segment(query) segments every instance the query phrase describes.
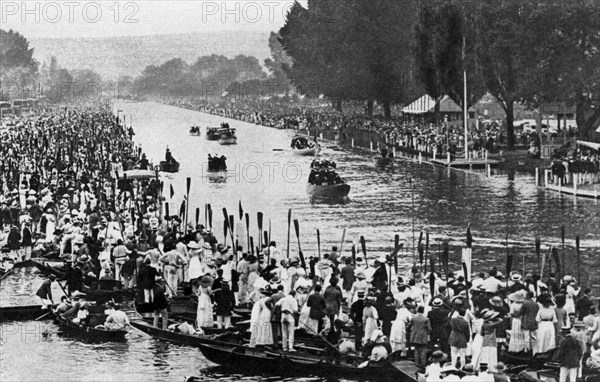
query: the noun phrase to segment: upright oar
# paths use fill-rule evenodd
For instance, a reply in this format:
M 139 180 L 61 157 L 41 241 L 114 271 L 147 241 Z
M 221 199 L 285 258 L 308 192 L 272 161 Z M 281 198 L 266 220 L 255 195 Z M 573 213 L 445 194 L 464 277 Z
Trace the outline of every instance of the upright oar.
M 561 232 L 562 252 L 562 260 L 561 262 L 562 266 L 562 270 L 566 272 L 565 252 L 565 225 L 561 226 Z M 561 276 L 565 276 L 563 275 L 561 274 Z
M 167 202 L 165 202 L 165 217 L 169 217 L 170 216 L 169 213 L 169 203 Z
M 254 244 L 253 237 L 251 236 L 249 237 L 250 249 L 250 253 L 254 255 Z M 257 256 L 258 258 L 258 253 Z
M 577 263 L 577 274 L 578 274 L 577 278 L 579 281 L 577 282 L 581 282 L 580 263 L 580 236 L 576 236 L 575 240 L 576 242 Z
M 211 232 L 213 227 L 212 221 L 213 213 L 213 212 L 210 204 L 208 204 L 208 221 Z
M 290 249 L 290 239 L 291 221 L 292 209 L 290 208 L 288 212 L 288 226 L 287 245 L 287 259 L 289 259 Z
M 299 227 L 299 223 L 297 219 L 294 219 L 294 226 L 298 244 L 298 251 L 300 259 L 301 264 L 305 272 L 306 272 L 306 265 L 305 261 L 304 256 L 301 250 L 300 239 L 299 235 L 300 235 Z
M 353 243 L 352 248 L 352 258 L 353 264 L 356 268 L 356 247 Z
M 421 230 L 419 237 L 417 249 L 418 249 L 418 255 L 421 271 L 423 271 L 423 263 L 424 249 L 422 243 L 423 236 L 423 232 Z
M 507 233 L 505 243 L 507 256 L 506 261 L 506 271 L 507 277 L 510 277 L 511 269 L 512 271 L 513 259 L 513 255 L 510 253 L 508 241 L 509 237 L 509 233 Z
M 427 273 L 427 259 L 429 256 L 429 233 L 430 232 L 426 231 L 426 235 L 425 254 L 425 273 Z M 433 268 L 431 270 L 433 273 Z M 433 259 L 430 260 L 433 262 Z
M 537 261 L 537 265 L 538 269 L 540 267 L 541 249 L 541 241 L 540 237 L 536 237 L 535 240 L 535 249 Z M 507 276 L 508 278 L 508 275 Z
M 264 238 L 264 242 L 267 243 L 267 262 L 266 260 L 267 267 L 270 263 L 270 249 L 269 242 L 268 233 L 269 232 L 265 231 L 263 233 Z
M 321 248 L 320 235 L 320 231 L 321 230 L 317 229 L 317 235 L 318 253 L 318 258 L 320 262 L 321 256 Z M 355 258 L 353 258 L 353 261 L 355 265 Z M 354 254 L 355 257 L 355 252 Z M 354 250 L 355 251 L 355 247 Z
M 552 248 L 552 253 L 560 279 L 562 279 L 563 276 L 561 264 L 559 257 L 558 251 L 556 248 Z
M 246 213 L 245 214 L 246 230 L 247 236 L 248 254 L 250 254 L 252 250 L 252 246 L 250 242 L 250 232 L 249 228 L 250 220 L 249 215 L 250 214 Z
M 365 263 L 367 268 L 369 267 L 368 263 L 366 247 L 366 242 L 364 236 L 361 236 L 360 239 L 360 241 L 364 258 L 365 259 Z
M 185 236 L 188 230 L 187 226 L 188 224 L 189 208 L 190 202 L 189 197 L 191 185 L 191 178 L 187 176 L 186 181 L 186 198 L 187 204 L 186 202 L 185 222 L 184 228 L 183 232 Z
M 223 228 L 223 233 L 224 237 L 223 246 L 226 247 L 227 245 L 227 235 L 229 228 L 228 229 L 229 222 L 228 224 L 228 219 L 224 219 Z
M 195 228 L 198 227 L 199 223 L 200 212 L 200 208 L 198 207 L 196 207 L 195 216 Z
M 442 259 L 442 263 L 444 268 L 445 276 L 446 274 L 446 279 L 447 281 L 447 276 L 449 272 L 449 242 L 444 240 L 443 244 Z
M 399 244 L 399 236 L 397 233 L 394 238 L 394 249 L 393 258 L 394 268 L 397 275 L 398 272 L 398 253 L 401 248 Z
M 208 228 L 208 204 L 205 203 L 204 210 L 205 219 L 204 220 L 204 225 L 207 230 Z
M 237 247 L 234 238 L 234 217 L 235 216 L 231 215 L 229 217 L 229 227 L 231 238 L 232 245 L 233 249 L 233 253 L 236 257 L 237 259 Z
M 263 224 L 263 213 L 261 212 L 257 212 L 258 233 L 259 241 L 259 247 L 262 251 L 262 240 L 263 236 L 262 232 Z

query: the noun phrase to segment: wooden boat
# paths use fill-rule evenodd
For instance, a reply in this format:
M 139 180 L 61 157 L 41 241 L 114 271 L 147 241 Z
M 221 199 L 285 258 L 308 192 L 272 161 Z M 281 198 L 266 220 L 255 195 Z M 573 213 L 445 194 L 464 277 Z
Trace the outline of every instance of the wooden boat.
M 293 149 L 294 154 L 301 156 L 314 156 L 318 155 L 321 149 L 320 145 L 317 144 L 312 147 L 307 148 L 303 149 Z
M 70 334 L 89 342 L 123 342 L 127 340 L 128 331 L 124 330 L 110 330 L 95 328 L 96 325 L 100 325 L 104 323 L 107 315 L 89 315 L 89 325 L 80 325 L 73 322 L 69 319 L 64 318 L 60 316 L 56 316 L 57 323 L 66 331 Z
M 0 307 L 0 322 L 11 321 L 29 321 L 34 320 L 45 315 L 46 319 L 51 319 L 53 315 L 47 313 L 51 313 L 51 309 L 44 309 L 39 305 L 30 305 L 26 306 L 20 306 Z
M 205 139 L 211 141 L 215 141 L 219 140 L 219 133 L 220 127 L 207 127 L 206 132 Z
M 199 136 L 201 135 L 201 131 L 199 126 L 192 126 L 190 129 L 190 135 L 193 136 Z
M 232 145 L 237 144 L 237 138 L 235 134 L 235 129 L 228 128 L 230 129 L 219 129 L 219 138 L 218 140 L 220 145 Z
M 378 157 L 374 157 L 373 160 L 375 167 L 380 168 L 385 168 L 385 167 L 389 168 L 393 167 L 394 163 L 394 162 L 393 158 L 387 158 L 389 157 L 384 158 L 379 156 Z
M 307 184 L 307 191 L 308 195 L 312 197 L 323 198 L 328 198 L 341 199 L 347 197 L 350 191 L 351 186 L 343 182 L 342 184 L 330 185 L 317 185 Z
M 180 345 L 194 346 L 195 347 L 201 344 L 209 344 L 226 342 L 239 343 L 243 342 L 242 336 L 233 333 L 234 329 L 203 328 L 205 335 L 193 335 L 181 333 L 154 327 L 151 319 L 142 319 L 140 320 L 132 320 L 131 325 L 137 329 L 153 337 L 169 342 Z M 169 325 L 180 322 L 169 320 Z M 219 338 L 219 342 L 214 339 Z M 215 337 L 217 334 L 220 337 Z M 228 334 L 222 337 L 226 333 Z
M 180 163 L 176 161 L 170 162 L 165 161 L 161 161 L 160 164 L 160 171 L 165 172 L 171 173 L 175 173 L 179 171 Z
M 198 346 L 205 357 L 210 361 L 225 367 L 247 372 L 269 373 L 279 375 L 305 376 L 309 375 L 334 376 L 345 376 L 355 379 L 368 379 L 387 380 L 399 382 L 416 382 L 416 374 L 419 369 L 413 362 L 405 361 L 370 363 L 359 366 L 364 360 L 358 357 L 346 359 L 339 364 L 328 362 L 324 357 L 303 352 L 291 353 L 286 353 L 278 351 L 261 350 L 240 345 L 225 343 L 214 343 L 210 344 L 199 344 Z

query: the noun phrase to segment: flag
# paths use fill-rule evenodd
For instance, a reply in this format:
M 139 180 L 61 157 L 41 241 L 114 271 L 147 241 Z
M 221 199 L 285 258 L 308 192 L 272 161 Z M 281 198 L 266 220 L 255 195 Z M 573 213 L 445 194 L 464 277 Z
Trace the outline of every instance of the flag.
M 170 198 L 172 199 L 174 195 L 174 190 L 172 184 L 170 186 Z

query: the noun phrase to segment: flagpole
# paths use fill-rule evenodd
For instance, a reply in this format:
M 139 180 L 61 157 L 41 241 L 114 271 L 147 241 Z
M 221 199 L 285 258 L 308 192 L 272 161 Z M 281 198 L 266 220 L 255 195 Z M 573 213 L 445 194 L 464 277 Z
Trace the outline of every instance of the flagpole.
M 463 27 L 463 45 L 462 49 L 463 67 L 463 82 L 464 86 L 463 93 L 463 107 L 464 129 L 465 159 L 469 159 L 468 146 L 468 117 L 467 86 L 466 58 L 466 35 Z M 465 27 L 466 25 L 466 15 L 465 17 Z

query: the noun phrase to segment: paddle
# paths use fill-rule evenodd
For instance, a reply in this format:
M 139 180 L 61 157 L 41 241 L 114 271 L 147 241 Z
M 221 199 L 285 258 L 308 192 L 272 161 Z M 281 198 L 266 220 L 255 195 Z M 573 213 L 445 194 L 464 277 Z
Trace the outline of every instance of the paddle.
M 344 228 L 343 231 L 342 238 L 339 251 L 340 255 L 341 256 L 343 252 L 342 253 L 342 248 L 344 243 L 346 232 L 346 228 Z
M 248 212 L 247 214 L 246 212 L 245 217 L 246 226 L 247 238 L 248 252 L 251 252 L 251 247 L 252 247 L 250 243 L 250 232 L 249 228 L 250 220 Z
M 320 231 L 321 230 L 317 229 L 317 235 L 318 253 L 318 258 L 320 262 L 321 256 L 321 248 L 320 235 Z M 355 260 L 354 261 L 355 263 Z
M 289 259 L 290 245 L 290 237 L 291 221 L 292 209 L 290 208 L 288 212 L 288 225 L 287 244 L 287 259 Z
M 577 269 L 578 277 L 577 275 L 578 280 L 581 280 L 580 267 L 580 236 L 576 236 L 575 240 L 576 244 L 577 262 Z
M 187 232 L 187 229 L 189 213 L 189 197 L 191 185 L 191 178 L 187 176 L 186 181 L 186 198 L 187 204 L 186 202 L 185 220 L 184 231 L 183 229 L 184 236 Z
M 263 214 L 262 212 L 258 212 L 257 214 L 258 230 L 259 244 L 259 248 L 263 249 L 262 248 L 262 240 L 263 234 L 262 236 L 263 218 Z
M 300 240 L 299 236 L 300 234 L 299 227 L 299 223 L 297 219 L 294 219 L 294 224 L 295 232 L 297 237 L 298 245 L 298 250 L 301 263 L 302 266 L 306 273 L 306 265 L 305 260 L 303 254 L 301 250 Z
M 368 268 L 369 267 L 367 257 L 366 244 L 364 236 L 361 236 L 360 239 L 360 241 L 364 258 L 365 260 L 366 268 Z

